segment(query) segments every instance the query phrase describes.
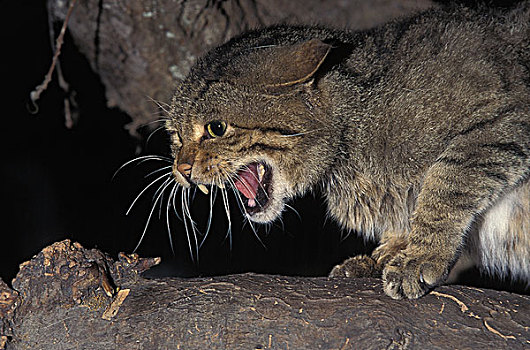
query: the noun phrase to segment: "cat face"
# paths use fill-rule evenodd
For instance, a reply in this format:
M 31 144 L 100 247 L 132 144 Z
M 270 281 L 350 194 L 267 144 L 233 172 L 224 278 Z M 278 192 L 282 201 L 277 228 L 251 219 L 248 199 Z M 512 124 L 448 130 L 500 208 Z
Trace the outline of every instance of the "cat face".
M 166 127 L 171 136 L 172 154 L 174 158 L 173 173 L 177 182 L 184 187 L 197 186 L 206 194 L 210 186 L 233 189 L 247 217 L 252 221 L 265 223 L 273 220 L 281 214 L 287 199 L 304 192 L 316 183 L 325 171 L 326 165 L 322 159 L 331 151 L 328 144 L 321 141 L 331 132 L 325 116 L 325 96 L 308 81 L 324 57 L 315 60 L 302 72 L 290 72 L 289 80 L 297 80 L 292 84 L 272 74 L 268 77 L 262 70 L 268 65 L 272 68 L 269 57 L 268 62 L 257 65 L 238 61 L 236 67 L 230 66 L 214 79 L 207 78 L 213 74 L 202 62 L 202 68 L 196 68 L 178 89 L 174 96 L 171 107 L 171 119 L 167 122 Z M 300 49 L 299 45 L 291 45 L 296 49 Z M 328 53 L 321 50 L 320 56 Z M 274 56 L 274 49 L 268 54 Z M 253 64 L 259 58 L 254 56 Z

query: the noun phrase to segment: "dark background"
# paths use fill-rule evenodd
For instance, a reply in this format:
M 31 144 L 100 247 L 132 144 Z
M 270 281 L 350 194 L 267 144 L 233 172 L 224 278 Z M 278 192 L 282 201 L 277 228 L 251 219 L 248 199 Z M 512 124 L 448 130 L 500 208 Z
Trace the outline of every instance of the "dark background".
M 57 85 L 57 74 L 38 102 L 39 112 L 32 115 L 28 110 L 28 94 L 40 84 L 49 68 L 53 54 L 51 49 L 45 1 L 26 0 L 10 1 L 1 0 L 0 4 L 2 52 L 0 66 L 3 85 L 2 97 L 2 155 L 0 165 L 1 222 L 0 259 L 0 278 L 9 283 L 18 270 L 18 264 L 29 259 L 47 245 L 66 238 L 79 242 L 86 247 L 96 247 L 116 257 L 119 251 L 131 253 L 139 241 L 152 206 L 152 198 L 157 186 L 146 192 L 128 216 L 124 215 L 132 201 L 152 179 L 144 177 L 162 164 L 151 162 L 126 167 L 113 177 L 122 164 L 136 157 L 151 154 L 168 155 L 168 138 L 163 130 L 156 132 L 146 141 L 153 128 L 145 127 L 139 131 L 143 138 L 135 139 L 123 128 L 131 119 L 121 111 L 106 108 L 103 87 L 67 34 L 61 56 L 61 68 L 70 88 L 68 95 Z M 189 276 L 233 273 L 246 271 L 309 276 L 326 275 L 333 266 L 349 256 L 371 249 L 353 234 L 348 235 L 326 217 L 324 204 L 317 193 L 289 203 L 299 212 L 301 219 L 289 209 L 283 217 L 283 224 L 278 222 L 269 227 L 260 226 L 258 230 L 260 241 L 243 221 L 235 202 L 231 197 L 232 219 L 232 245 L 226 237 L 227 220 L 219 200 L 215 206 L 212 230 L 200 251 L 198 264 L 191 259 L 183 223 L 171 215 L 171 232 L 175 253 L 170 248 L 164 206 L 160 220 L 157 208 L 138 251 L 141 256 L 162 256 L 162 266 L 152 269 L 151 274 Z M 471 271 L 462 281 L 469 284 L 524 292 L 521 285 L 500 284 L 493 280 L 477 279 L 477 271 Z M 76 95 L 78 122 L 71 130 L 65 126 L 63 99 Z M 208 204 L 205 196 L 198 192 L 191 209 L 203 229 L 207 219 Z
M 66 94 L 57 84 L 57 74 L 38 102 L 39 112 L 31 115 L 28 106 L 29 93 L 40 84 L 49 68 L 53 54 L 51 47 L 44 0 L 0 1 L 2 54 L 2 81 L 6 83 L 3 91 L 1 180 L 2 222 L 0 249 L 0 277 L 9 282 L 18 270 L 18 264 L 29 259 L 47 245 L 66 238 L 79 242 L 86 247 L 96 247 L 115 256 L 121 251 L 130 253 L 138 243 L 152 206 L 152 198 L 157 186 L 153 187 L 142 196 L 128 216 L 124 214 L 136 196 L 151 181 L 143 177 L 163 163 L 150 162 L 125 167 L 113 178 L 113 174 L 126 162 L 138 156 L 153 154 L 168 155 L 167 136 L 163 130 L 157 131 L 146 141 L 153 128 L 141 128 L 142 139 L 135 139 L 123 128 L 131 119 L 119 110 L 106 108 L 103 87 L 84 58 L 77 50 L 70 37 L 66 35 L 60 59 L 63 74 L 78 105 L 79 118 L 75 126 L 69 130 L 65 125 L 63 100 Z M 142 256 L 162 256 L 165 265 L 157 270 L 162 273 L 190 276 L 250 271 L 302 275 L 325 275 L 335 263 L 364 248 L 362 242 L 352 235 L 343 241 L 341 230 L 331 221 L 326 222 L 324 205 L 317 194 L 291 203 L 299 211 L 302 221 L 291 209 L 284 214 L 283 221 L 257 230 L 261 243 L 247 225 L 242 228 L 242 217 L 232 197 L 232 248 L 226 236 L 227 222 L 221 202 L 216 202 L 211 232 L 200 251 L 198 264 L 191 261 L 183 223 L 171 215 L 171 232 L 176 254 L 171 253 L 164 209 L 160 220 L 156 209 L 138 253 Z M 200 226 L 205 227 L 209 205 L 203 193 L 198 193 L 191 209 Z

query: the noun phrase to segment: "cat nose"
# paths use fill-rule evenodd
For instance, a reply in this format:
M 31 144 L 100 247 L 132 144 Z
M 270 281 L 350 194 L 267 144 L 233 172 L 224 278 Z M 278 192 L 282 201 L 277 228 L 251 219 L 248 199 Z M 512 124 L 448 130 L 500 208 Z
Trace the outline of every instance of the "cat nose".
M 187 163 L 182 163 L 177 166 L 177 170 L 186 178 L 187 178 L 188 180 L 191 175 L 192 167 L 193 166 Z

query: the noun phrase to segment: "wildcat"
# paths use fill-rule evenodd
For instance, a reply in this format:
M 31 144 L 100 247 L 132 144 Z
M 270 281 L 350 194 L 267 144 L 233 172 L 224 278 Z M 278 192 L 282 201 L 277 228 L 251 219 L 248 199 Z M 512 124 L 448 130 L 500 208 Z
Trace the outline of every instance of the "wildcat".
M 470 9 L 459 6 L 432 10 L 370 30 L 350 32 L 314 26 L 275 26 L 247 32 L 210 51 L 196 63 L 174 94 L 166 126 L 171 138 L 174 179 L 184 188 L 197 185 L 205 193 L 210 186 L 233 186 L 243 210 L 250 222 L 269 223 L 280 216 L 287 200 L 319 188 L 327 204 L 329 214 L 345 228 L 380 243 L 371 256 L 354 256 L 332 269 L 331 276 L 365 276 L 382 274 L 384 292 L 393 298 L 418 298 L 445 281 L 455 264 L 474 263 L 487 273 L 530 281 L 530 2 L 525 2 L 512 9 Z

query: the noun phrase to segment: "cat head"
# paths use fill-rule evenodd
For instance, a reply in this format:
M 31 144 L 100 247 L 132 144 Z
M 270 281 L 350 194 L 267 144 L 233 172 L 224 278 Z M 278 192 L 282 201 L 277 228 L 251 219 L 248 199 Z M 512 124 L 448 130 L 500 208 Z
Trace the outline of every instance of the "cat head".
M 335 121 L 330 117 L 331 96 L 326 92 L 324 80 L 318 74 L 332 47 L 317 38 L 287 45 L 264 45 L 250 48 L 236 41 L 216 49 L 197 62 L 184 82 L 177 88 L 171 104 L 171 117 L 165 125 L 171 137 L 171 148 L 174 159 L 173 172 L 176 182 L 185 187 L 197 185 L 205 193 L 207 186 L 232 187 L 248 219 L 257 222 L 270 222 L 280 215 L 288 199 L 305 192 L 319 182 L 327 170 L 336 151 L 333 140 L 338 139 Z

